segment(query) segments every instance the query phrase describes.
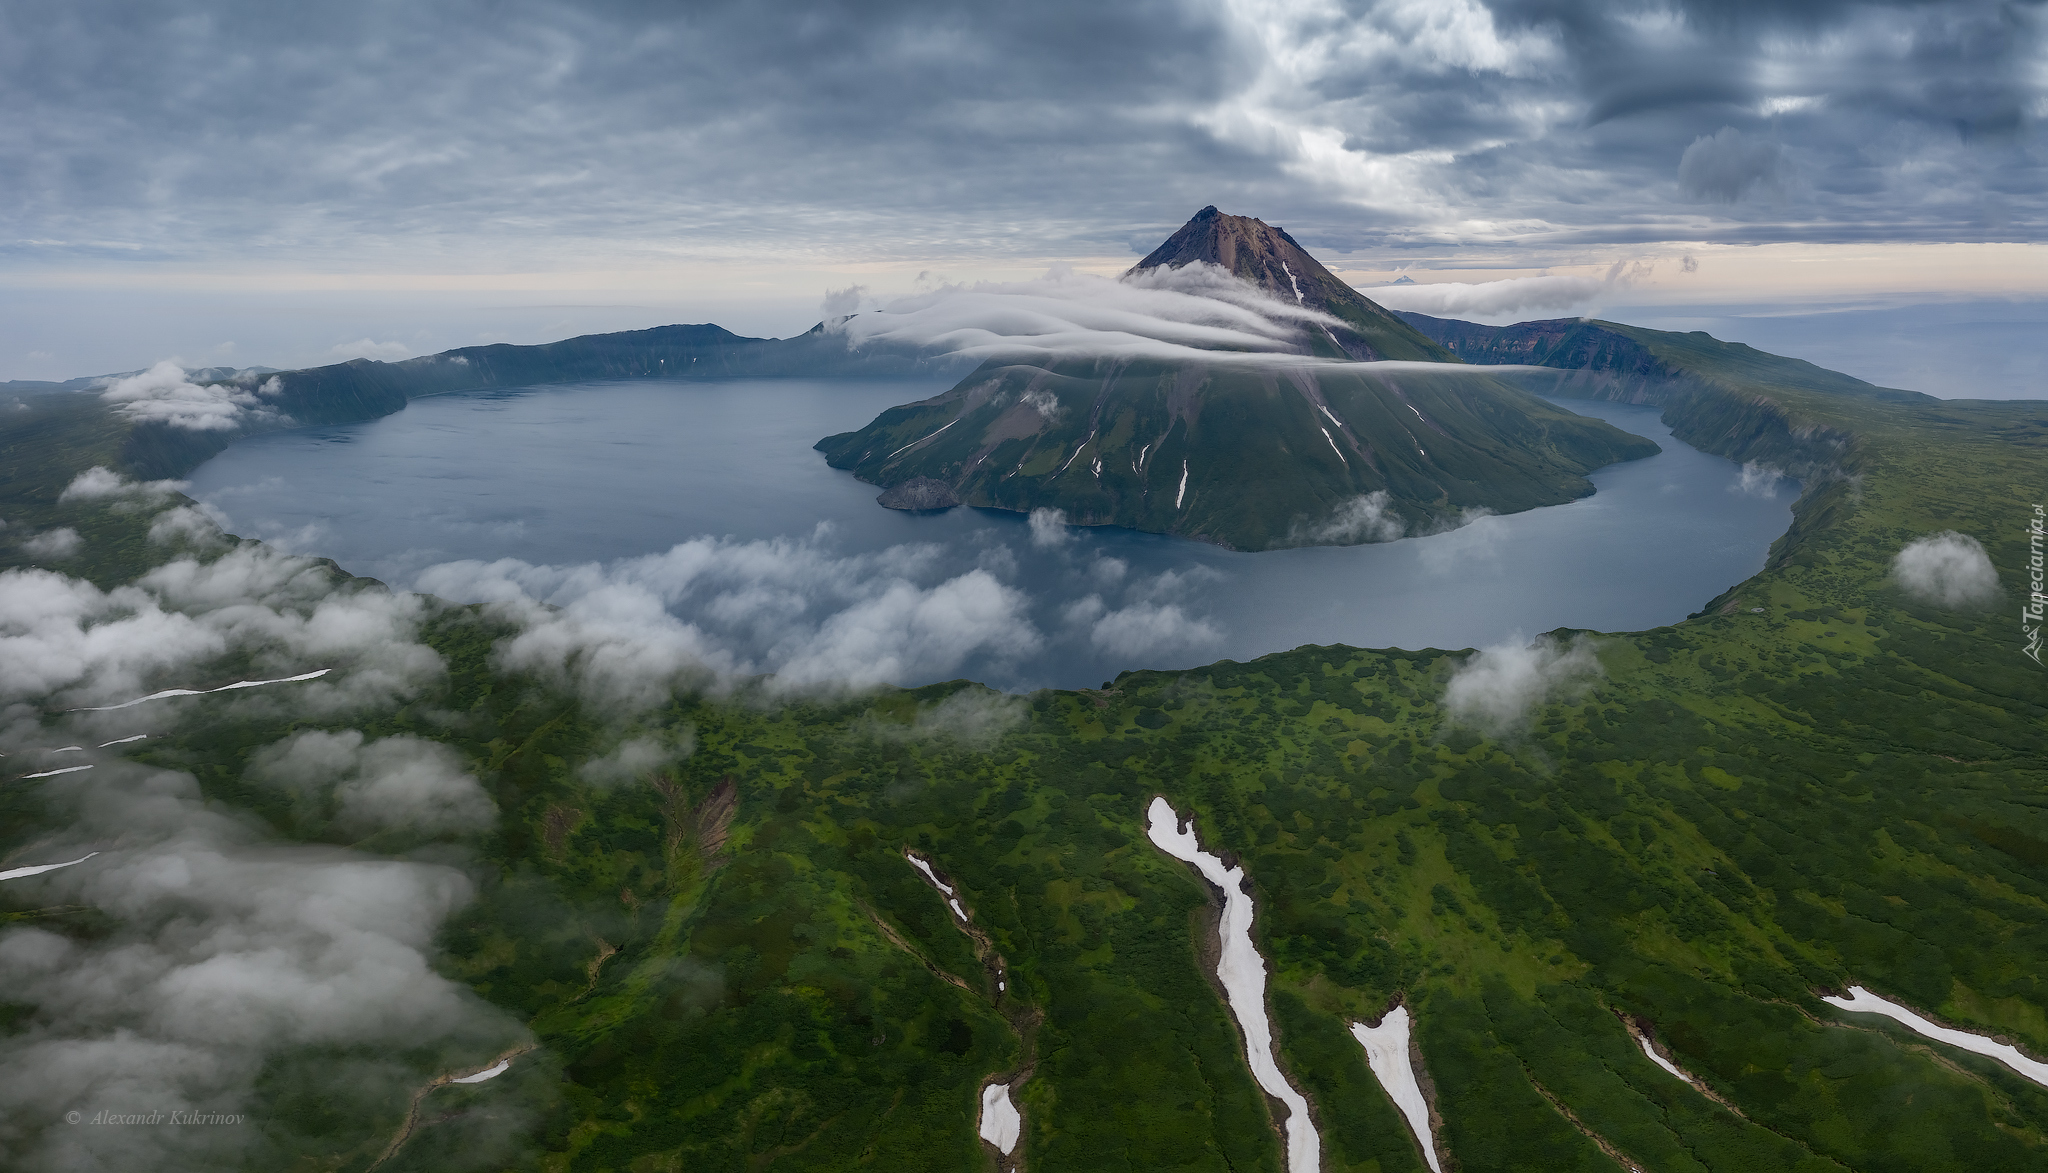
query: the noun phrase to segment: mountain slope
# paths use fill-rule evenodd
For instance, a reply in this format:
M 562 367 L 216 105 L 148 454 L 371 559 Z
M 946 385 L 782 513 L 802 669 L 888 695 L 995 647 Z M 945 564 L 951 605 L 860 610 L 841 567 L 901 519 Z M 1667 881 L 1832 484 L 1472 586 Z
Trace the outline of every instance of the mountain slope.
M 994 1164 L 974 1133 L 984 1084 L 1010 1082 L 1024 1123 L 1009 1169 L 1280 1171 L 1280 1133 L 1212 973 L 1216 894 L 1148 842 L 1142 812 L 1155 794 L 1194 814 L 1205 845 L 1233 854 L 1254 894 L 1280 1060 L 1316 1112 L 1328 1169 L 1421 1171 L 1423 1158 L 1346 1027 L 1404 1005 L 1446 1169 L 1918 1172 L 2040 1168 L 2048 1151 L 2048 1092 L 2005 1068 L 1820 999 L 1854 982 L 1950 1024 L 2048 1054 L 2048 847 L 2040 676 L 2009 610 L 1945 609 L 1901 592 L 1889 559 L 1910 538 L 1949 527 L 1981 536 L 2011 598 L 2024 592 L 2029 546 L 2011 487 L 2041 483 L 2048 433 L 2041 403 L 1888 402 L 1750 383 L 1739 394 L 1848 438 L 1846 476 L 1802 495 L 1782 557 L 1694 621 L 1595 642 L 1604 673 L 1587 690 L 1535 694 L 1523 722 L 1489 737 L 1459 721 L 1450 691 L 1472 654 L 1310 647 L 1186 672 L 1126 672 L 1111 687 L 1004 700 L 959 683 L 846 697 L 677 695 L 643 727 L 492 654 L 520 632 L 501 612 L 433 604 L 418 634 L 448 665 L 424 691 L 359 714 L 192 705 L 86 777 L 132 770 L 120 794 L 189 787 L 271 837 L 462 860 L 477 890 L 438 937 L 440 970 L 530 1029 L 539 1049 L 487 1083 L 432 1086 L 414 1131 L 382 1170 L 889 1168 L 937 1173 Z M 498 804 L 491 827 L 468 835 L 360 840 L 291 790 L 252 782 L 255 755 L 307 729 L 346 730 L 412 730 L 457 752 Z M 437 1072 L 474 1069 L 499 1051 L 482 1043 L 446 1058 L 294 1040 L 246 1100 L 272 1148 L 212 1168 L 370 1168 L 406 1119 L 411 1091 Z M 0 917 L 43 957 L 123 940 L 133 914 L 101 890 L 0 886 Z M 69 776 L 0 788 L 0 859 L 79 835 Z M 627 738 L 670 726 L 689 729 L 691 749 L 626 781 L 595 781 L 583 767 Z M 72 1001 L 49 983 L 19 983 L 9 1036 L 29 1038 Z M 43 1152 L 83 1133 L 55 1111 L 21 1114 L 13 1152 Z M 924 719 L 973 702 L 1010 718 L 985 741 L 933 731 Z M 75 500 L 59 522 L 147 525 L 148 516 Z M 906 847 L 938 867 L 960 914 L 910 865 Z M 86 727 L 83 715 L 45 714 L 47 745 Z M 164 555 L 138 542 L 130 576 Z M 1673 412 L 1717 408 L 1703 392 Z
M 1802 360 L 1762 352 L 1741 343 L 1722 342 L 1703 331 L 1682 333 L 1653 330 L 1587 318 L 1533 321 L 1504 326 L 1491 326 L 1400 311 L 1397 316 L 1469 363 L 1540 365 L 1610 376 L 1583 382 L 1605 384 L 1600 398 L 1627 398 L 1646 391 L 1654 383 L 1700 377 L 1766 383 L 1774 386 L 1893 402 L 1931 402 L 1933 397 L 1916 392 L 1880 387 Z
M 941 397 L 888 410 L 865 428 L 819 441 L 829 463 L 878 484 L 897 485 L 920 477 L 947 483 L 964 503 L 1008 509 L 1061 508 L 1075 524 L 1110 524 L 1201 539 L 1244 550 L 1385 540 L 1407 530 L 1451 522 L 1466 508 L 1514 511 L 1572 500 L 1592 491 L 1583 474 L 1603 465 L 1656 453 L 1656 444 L 1567 412 L 1474 371 L 1453 366 L 1440 371 L 1340 363 L 1256 367 L 1227 362 L 1103 364 L 1078 360 L 1044 366 L 991 364 Z
M 819 327 L 787 340 L 742 337 L 713 324 L 692 324 L 583 336 L 540 345 L 495 344 L 462 348 L 390 363 L 365 359 L 268 375 L 263 399 L 272 414 L 248 417 L 239 429 L 192 431 L 153 423 L 129 427 L 122 459 L 134 472 L 147 478 L 180 476 L 242 436 L 268 428 L 336 423 L 375 418 L 401 410 L 409 400 L 430 394 L 559 383 L 642 378 L 883 378 L 956 377 L 972 368 L 959 360 L 900 346 L 878 345 L 850 348 L 844 337 Z M 235 381 L 192 372 L 194 382 L 227 384 Z
M 1347 323 L 1350 329 L 1332 328 L 1328 339 L 1344 356 L 1363 361 L 1382 359 L 1448 362 L 1459 361 L 1455 354 L 1399 317 L 1370 300 L 1339 279 L 1281 229 L 1254 218 L 1224 214 L 1213 206 L 1206 207 L 1128 272 L 1126 276 L 1162 267 L 1176 267 L 1198 262 L 1218 265 L 1278 298 L 1330 314 Z

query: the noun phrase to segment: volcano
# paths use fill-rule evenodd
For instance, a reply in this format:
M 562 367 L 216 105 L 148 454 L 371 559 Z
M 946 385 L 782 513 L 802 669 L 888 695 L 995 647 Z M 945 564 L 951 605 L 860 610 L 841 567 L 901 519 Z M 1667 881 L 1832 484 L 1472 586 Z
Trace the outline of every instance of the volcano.
M 819 441 L 830 465 L 887 488 L 880 503 L 906 509 L 945 508 L 954 503 L 1011 510 L 1060 509 L 1071 524 L 1119 526 L 1186 537 L 1242 550 L 1380 541 L 1455 524 L 1476 509 L 1504 513 L 1572 500 L 1593 491 L 1585 474 L 1607 464 L 1654 454 L 1656 444 L 1554 406 L 1458 356 L 1346 285 L 1280 228 L 1208 207 L 1123 277 L 1199 263 L 1221 267 L 1269 297 L 1329 316 L 1302 323 L 1289 350 L 1263 355 L 1183 346 L 1175 356 L 1115 350 L 1125 336 L 1106 331 L 1101 349 L 1084 340 L 1031 357 L 996 357 L 942 396 L 889 409 L 864 428 Z
M 1251 217 L 1224 214 L 1212 205 L 1204 208 L 1127 273 L 1126 277 L 1158 268 L 1175 268 L 1198 262 L 1217 265 L 1277 298 L 1329 314 L 1345 324 L 1322 331 L 1331 348 L 1354 360 L 1404 360 L 1460 362 L 1455 354 L 1402 319 L 1356 291 L 1305 250 L 1285 230 Z

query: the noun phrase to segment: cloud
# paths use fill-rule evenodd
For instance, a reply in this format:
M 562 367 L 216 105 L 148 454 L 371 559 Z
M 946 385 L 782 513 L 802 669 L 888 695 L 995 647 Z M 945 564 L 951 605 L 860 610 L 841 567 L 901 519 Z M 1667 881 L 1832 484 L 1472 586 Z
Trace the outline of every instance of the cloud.
M 598 785 L 613 785 L 643 778 L 663 766 L 689 757 L 695 750 L 694 731 L 687 727 L 680 730 L 622 740 L 610 753 L 587 761 L 578 772 L 584 779 Z
M 841 319 L 858 313 L 863 303 L 870 299 L 871 291 L 868 286 L 853 284 L 843 289 L 827 291 L 820 305 L 820 311 L 826 321 Z
M 76 476 L 59 496 L 60 502 L 110 500 L 141 505 L 158 504 L 182 493 L 188 486 L 186 482 L 177 480 L 135 481 L 101 466 L 95 466 Z
M 330 348 L 331 361 L 345 361 L 357 358 L 365 358 L 385 362 L 401 360 L 412 356 L 413 350 L 402 342 L 378 342 L 366 337 L 353 342 L 341 343 Z
M 944 678 L 972 656 L 1004 660 L 1035 652 L 1041 639 L 1028 616 L 1029 598 L 982 567 L 947 574 L 937 546 L 899 546 L 874 554 L 836 556 L 816 540 L 739 541 L 706 537 L 679 544 L 664 554 L 574 567 L 537 566 L 515 560 L 447 563 L 422 572 L 419 588 L 443 597 L 484 601 L 521 628 L 496 651 L 501 664 L 581 689 L 593 702 L 631 713 L 660 703 L 678 689 L 731 687 L 745 677 L 773 672 L 770 689 L 831 690 Z
M 1953 531 L 1945 531 L 1909 541 L 1893 560 L 1893 578 L 1908 595 L 1923 602 L 1954 608 L 1985 605 L 1996 601 L 2002 592 L 1997 572 L 1979 541 L 1973 537 Z
M 307 730 L 253 753 L 248 773 L 253 779 L 294 790 L 305 796 L 333 801 L 340 825 L 359 830 L 406 828 L 430 833 L 473 831 L 489 827 L 497 810 L 455 751 L 444 745 L 405 734 L 366 742 L 363 733 L 350 729 L 335 733 Z
M 1712 135 L 1700 135 L 1683 151 L 1678 170 L 1679 185 L 1689 194 L 1700 200 L 1733 203 L 1754 190 L 1780 191 L 1790 168 L 1780 145 L 1745 134 L 1726 125 Z
M 1497 562 L 1501 545 L 1507 536 L 1508 522 L 1488 509 L 1482 507 L 1463 511 L 1456 520 L 1430 534 L 1417 546 L 1418 556 L 1426 571 L 1437 576 L 1469 572 L 1477 567 Z
M 1064 355 L 1259 365 L 1321 363 L 1304 355 L 1306 326 L 1341 326 L 1336 318 L 1273 298 L 1218 266 L 1198 262 L 1178 268 L 1159 268 L 1114 280 L 1057 267 L 1035 281 L 945 286 L 889 302 L 879 311 L 853 316 L 830 325 L 855 347 L 886 345 L 981 359 L 1029 360 Z
M 1090 595 L 1066 607 L 1064 616 L 1071 625 L 1085 625 L 1094 647 L 1125 660 L 1205 647 L 1220 641 L 1221 633 L 1209 620 L 1189 615 L 1180 604 L 1139 601 L 1111 611 L 1098 596 Z
M 920 704 L 908 724 L 876 720 L 864 726 L 874 736 L 899 740 L 945 739 L 968 748 L 986 750 L 1006 733 L 1025 724 L 1029 716 L 1029 704 L 1024 698 L 1003 693 L 978 685 L 968 685 L 935 702 Z
M 104 0 L 8 12 L 0 104 L 40 133 L 0 143 L 0 239 L 36 265 L 273 264 L 282 270 L 446 272 L 588 270 L 595 258 L 659 255 L 802 271 L 787 312 L 809 314 L 823 265 L 909 273 L 936 265 L 1005 267 L 1151 244 L 1207 202 L 1283 224 L 1309 248 L 1376 249 L 1395 261 L 1420 251 L 1554 249 L 1657 240 L 2037 239 L 2045 226 L 2037 174 L 2043 23 L 2025 6 L 1982 3 L 1627 6 L 1583 0 L 1549 3 L 1103 4 L 812 6 L 799 21 L 748 6 L 523 4 L 513 13 L 462 0 L 422 13 L 384 3 L 300 11 L 283 21 L 192 20 Z M 1724 128 L 1782 144 L 1817 181 L 1795 219 L 1748 199 L 1689 208 L 1674 171 L 1687 144 Z M 288 56 L 299 84 L 278 93 L 264 71 Z
M 44 786 L 74 842 L 107 844 L 88 863 L 11 884 L 37 902 L 95 908 L 105 928 L 81 938 L 17 924 L 0 933 L 0 979 L 23 1012 L 0 1044 L 0 1139 L 12 1168 L 39 1171 L 103 1168 L 197 1169 L 290 1164 L 292 1147 L 336 1139 L 295 1135 L 299 1117 L 273 1108 L 265 1077 L 297 1086 L 341 1119 L 390 1119 L 426 1076 L 492 1056 L 524 1036 L 521 1025 L 433 968 L 433 941 L 443 921 L 473 897 L 468 878 L 445 866 L 377 859 L 333 848 L 266 842 L 244 820 L 210 809 L 193 777 L 116 762 Z M 261 1126 L 92 1128 L 63 1123 L 65 1112 L 182 1110 L 259 1115 Z
M 139 423 L 155 423 L 190 431 L 220 431 L 236 429 L 249 421 L 282 422 L 285 416 L 263 401 L 280 393 L 283 385 L 275 375 L 254 388 L 243 382 L 192 384 L 182 366 L 166 359 L 140 374 L 114 379 L 101 394 L 122 415 Z
M 375 585 L 337 584 L 328 565 L 250 545 L 205 562 L 191 556 L 167 562 L 128 584 L 105 591 L 89 582 L 41 569 L 0 571 L 0 703 L 37 700 L 55 709 L 118 703 L 167 686 L 194 687 L 193 673 L 210 670 L 282 677 L 325 666 L 339 671 L 317 682 L 295 686 L 290 703 L 307 712 L 333 712 L 413 694 L 445 672 L 440 656 L 415 640 L 426 602 L 416 596 L 392 594 Z M 228 700 L 162 702 L 168 706 L 232 703 L 258 709 L 282 702 L 251 695 Z
M 21 541 L 21 550 L 32 558 L 47 560 L 66 560 L 77 554 L 83 545 L 83 539 L 76 529 L 63 527 L 41 532 Z
M 1057 549 L 1073 541 L 1075 536 L 1068 528 L 1064 511 L 1056 508 L 1035 508 L 1029 514 L 1030 541 L 1033 547 L 1042 550 Z
M 1786 478 L 1782 471 L 1773 466 L 1752 461 L 1744 464 L 1740 469 L 1735 480 L 1728 485 L 1728 492 L 1770 499 L 1776 496 L 1780 483 Z
M 220 545 L 226 540 L 215 515 L 202 506 L 181 506 L 161 512 L 153 518 L 147 534 L 148 540 L 155 544 L 172 546 L 185 545 L 209 550 Z
M 1361 290 L 1369 297 L 1388 308 L 1442 317 L 1483 318 L 1561 314 L 1588 306 L 1615 289 L 1610 282 L 1588 277 L 1541 276 L 1474 283 L 1452 282 L 1382 286 Z
M 1552 699 L 1582 694 L 1603 673 L 1591 642 L 1581 635 L 1564 644 L 1548 636 L 1526 644 L 1517 638 L 1480 650 L 1457 666 L 1447 684 L 1443 703 L 1450 723 L 1471 726 L 1495 737 L 1511 735 L 1525 727 L 1531 712 Z
M 1359 495 L 1340 504 L 1327 520 L 1306 530 L 1303 536 L 1306 542 L 1323 543 L 1388 542 L 1399 539 L 1406 532 L 1406 522 L 1390 510 L 1391 498 L 1385 490 L 1378 490 L 1369 494 Z

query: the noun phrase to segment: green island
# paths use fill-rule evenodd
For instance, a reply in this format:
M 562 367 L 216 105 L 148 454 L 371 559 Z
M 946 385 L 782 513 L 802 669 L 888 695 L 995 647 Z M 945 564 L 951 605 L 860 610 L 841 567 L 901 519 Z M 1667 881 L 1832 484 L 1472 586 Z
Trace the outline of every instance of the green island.
M 532 1044 L 500 1078 L 467 1086 L 429 1081 L 523 1041 L 396 1055 L 418 1079 L 343 1103 L 319 1094 L 322 1073 L 372 1058 L 340 1045 L 305 1046 L 270 1060 L 257 1084 L 266 1169 L 423 1170 L 1282 1170 L 1276 1109 L 1252 1081 L 1238 1029 L 1211 975 L 1216 893 L 1146 840 L 1145 805 L 1163 794 L 1250 877 L 1281 1065 L 1313 1107 L 1328 1171 L 1420 1170 L 1426 1158 L 1346 1028 L 1407 1006 L 1445 1169 L 1986 1171 L 2048 1165 L 2048 1090 L 1997 1064 L 1820 1000 L 1855 983 L 1946 1023 L 2048 1055 L 2048 698 L 2019 623 L 2048 435 L 2042 404 L 1929 400 L 1705 339 L 1594 323 L 1556 354 L 1511 348 L 1515 362 L 1572 366 L 1543 389 L 1662 402 L 1678 436 L 1708 451 L 1797 473 L 1806 488 L 1764 571 L 1652 632 L 1553 634 L 1599 668 L 1495 721 L 1456 720 L 1445 691 L 1475 652 L 1309 647 L 1182 672 L 1128 671 L 1099 689 L 1004 697 L 966 682 L 848 696 L 784 695 L 755 680 L 620 715 L 569 682 L 510 670 L 493 653 L 515 631 L 490 609 L 428 601 L 415 632 L 447 665 L 429 688 L 341 722 L 194 699 L 169 735 L 139 743 L 130 761 L 193 776 L 208 802 L 280 839 L 457 863 L 478 889 L 439 933 L 439 971 L 525 1027 Z M 112 588 L 162 560 L 147 513 L 122 500 L 62 499 L 71 478 L 96 465 L 147 477 L 181 473 L 207 452 L 162 450 L 88 396 L 37 396 L 0 434 L 6 567 L 36 562 L 18 535 L 58 525 L 83 534 L 80 558 L 54 568 Z M 491 828 L 470 835 L 351 830 L 332 805 L 257 781 L 251 762 L 284 736 L 320 728 L 423 737 L 454 748 L 497 805 Z M 1891 560 L 1908 541 L 1948 529 L 1978 536 L 2002 576 L 2004 602 L 1974 609 L 1915 602 L 1891 581 Z M 52 788 L 14 780 L 0 788 L 0 850 L 41 840 L 71 815 Z M 40 907 L 0 887 L 0 917 L 86 943 L 119 939 L 117 919 L 90 907 Z M 994 1077 L 1014 1083 L 1023 1139 L 1009 1158 L 976 1138 L 981 1088 Z M 670 747 L 623 782 L 593 783 L 582 765 L 642 736 Z M 972 917 L 970 933 L 904 853 L 930 860 Z M 0 1030 L 28 1030 L 38 1011 L 0 995 Z M 328 567 L 325 590 L 383 591 Z M 210 668 L 224 682 L 248 667 L 230 656 Z M 1652 1063 L 1640 1035 L 1694 1082 Z

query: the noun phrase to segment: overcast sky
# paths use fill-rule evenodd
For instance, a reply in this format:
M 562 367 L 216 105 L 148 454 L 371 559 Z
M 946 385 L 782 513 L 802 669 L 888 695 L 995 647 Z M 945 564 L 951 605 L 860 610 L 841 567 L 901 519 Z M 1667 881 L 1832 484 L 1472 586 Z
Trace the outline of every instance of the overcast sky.
M 0 310 L 0 377 L 60 377 L 165 358 L 298 364 L 347 346 L 384 346 L 383 356 L 501 336 L 650 324 L 689 311 L 759 334 L 806 328 L 828 286 L 906 290 L 918 275 L 1019 277 L 1061 260 L 1106 272 L 1131 262 L 1206 203 L 1279 224 L 1362 286 L 1405 268 L 1426 282 L 1642 265 L 1636 300 L 1755 301 L 1859 292 L 2044 296 L 2048 16 L 2040 3 L 1589 3 L 1576 0 L 944 4 L 359 3 L 340 5 L 85 3 L 0 6 Z

